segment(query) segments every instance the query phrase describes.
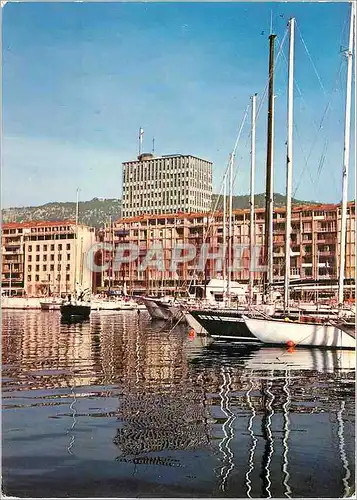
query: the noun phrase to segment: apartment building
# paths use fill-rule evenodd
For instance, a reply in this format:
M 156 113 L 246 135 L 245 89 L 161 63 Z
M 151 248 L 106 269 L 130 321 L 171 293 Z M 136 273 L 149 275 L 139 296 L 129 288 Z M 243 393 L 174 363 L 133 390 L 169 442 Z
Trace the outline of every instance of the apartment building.
M 208 214 L 204 213 L 185 214 L 148 215 L 118 220 L 113 228 L 107 228 L 103 241 L 112 242 L 117 246 L 121 243 L 130 243 L 139 246 L 139 256 L 137 260 L 123 265 L 117 270 L 111 263 L 114 253 L 107 255 L 108 268 L 104 278 L 104 285 L 120 289 L 125 282 L 128 290 L 137 293 L 152 292 L 162 290 L 169 292 L 187 287 L 188 283 L 197 280 L 207 281 L 217 276 L 216 261 L 208 260 L 204 273 L 196 273 L 199 259 L 199 249 L 204 242 L 208 243 L 212 253 L 217 253 L 223 242 L 223 213 Z M 338 262 L 339 256 L 341 212 L 340 205 L 325 205 L 297 206 L 293 207 L 290 261 L 292 279 L 307 281 L 317 280 L 329 282 L 338 278 Z M 232 273 L 232 279 L 242 282 L 249 282 L 249 210 L 235 210 L 233 217 L 233 245 L 242 245 L 241 267 Z M 282 283 L 284 278 L 285 258 L 285 208 L 276 208 L 274 212 L 274 238 L 273 255 L 274 281 Z M 355 206 L 352 202 L 348 207 L 345 276 L 347 280 L 355 280 L 356 247 L 355 220 Z M 197 257 L 191 261 L 180 264 L 174 273 L 169 268 L 172 251 L 177 243 L 193 243 L 197 249 Z M 163 249 L 165 262 L 164 271 L 153 268 L 142 271 L 140 267 L 149 247 L 156 242 L 161 242 Z M 265 226 L 264 219 L 264 209 L 257 209 L 255 213 L 255 246 L 257 250 L 257 263 L 261 262 L 260 254 L 263 250 Z M 262 280 L 263 274 L 261 270 L 254 273 L 255 282 Z
M 20 224 L 12 223 L 3 225 L 2 230 L 2 290 L 9 295 L 22 295 L 24 291 L 24 226 Z
M 145 153 L 138 156 L 138 160 L 123 162 L 123 187 L 122 214 L 123 218 L 139 216 L 143 214 L 150 214 L 204 212 L 208 212 L 211 208 L 212 184 L 212 162 L 189 155 L 169 155 L 155 158 L 152 154 Z
M 85 287 L 92 287 L 92 273 L 86 263 L 86 254 L 88 250 L 95 242 L 95 236 L 94 229 L 83 225 L 76 226 L 73 221 L 47 222 L 37 221 L 22 223 L 11 223 L 3 225 L 2 234 L 2 286 L 5 293 L 32 296 L 41 296 L 51 294 L 62 295 L 66 293 L 73 293 L 77 280 Z

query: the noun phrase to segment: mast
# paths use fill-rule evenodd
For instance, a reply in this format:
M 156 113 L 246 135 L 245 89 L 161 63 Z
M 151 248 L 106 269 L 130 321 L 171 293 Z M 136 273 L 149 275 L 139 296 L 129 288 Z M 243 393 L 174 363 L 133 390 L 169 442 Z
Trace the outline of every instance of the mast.
M 233 201 L 233 171 L 234 157 L 234 153 L 231 153 L 230 157 L 229 170 L 229 206 L 228 215 L 229 219 L 228 230 L 228 265 L 227 282 L 227 286 L 228 304 L 230 307 L 231 280 L 231 268 L 232 254 L 231 256 L 232 250 L 232 223 Z
M 255 226 L 254 215 L 255 201 L 254 197 L 255 193 L 255 151 L 256 129 L 256 98 L 257 94 L 254 94 L 251 98 L 252 102 L 251 113 L 251 161 L 250 184 L 250 232 L 249 236 L 250 252 L 249 286 L 250 305 L 253 301 L 254 272 L 253 268 L 254 264 L 253 253 L 254 255 L 255 237 Z
M 347 54 L 347 85 L 346 98 L 345 121 L 344 149 L 343 162 L 342 187 L 341 219 L 340 242 L 339 276 L 338 291 L 338 302 L 339 306 L 343 306 L 344 293 L 344 289 L 346 241 L 347 206 L 348 190 L 348 172 L 349 166 L 350 144 L 351 104 L 352 82 L 352 66 L 353 44 L 354 18 L 354 2 L 351 2 L 351 12 L 349 38 L 349 44 Z
M 293 109 L 294 63 L 294 48 L 295 26 L 295 19 L 291 18 L 289 22 L 290 35 L 289 50 L 288 89 L 287 118 L 287 146 L 286 169 L 286 209 L 285 232 L 285 269 L 284 292 L 284 306 L 285 310 L 289 310 L 289 301 L 290 295 L 289 291 L 290 279 L 290 263 L 291 241 L 291 227 L 292 193 L 292 180 L 293 158 Z
M 75 239 L 76 237 L 75 246 L 75 257 L 74 278 L 74 292 L 76 295 L 77 281 L 77 273 L 78 265 L 77 261 L 78 255 L 78 230 L 79 210 L 79 188 L 77 188 L 76 193 L 76 202 L 75 223 Z
M 223 180 L 224 185 L 223 204 L 223 221 L 222 219 L 223 225 L 223 245 L 225 246 L 227 243 L 227 230 L 226 223 L 227 199 L 226 201 L 227 195 L 227 177 L 225 172 Z M 227 274 L 226 269 L 226 252 L 223 254 L 225 255 L 223 265 L 223 273 L 224 287 Z
M 265 261 L 267 268 L 265 275 L 264 292 L 265 300 L 271 297 L 271 286 L 273 279 L 273 142 L 274 106 L 274 44 L 276 35 L 272 34 L 269 37 L 270 52 L 269 55 L 269 87 L 268 110 L 267 150 L 266 188 L 265 219 L 265 236 L 264 240 L 265 254 Z

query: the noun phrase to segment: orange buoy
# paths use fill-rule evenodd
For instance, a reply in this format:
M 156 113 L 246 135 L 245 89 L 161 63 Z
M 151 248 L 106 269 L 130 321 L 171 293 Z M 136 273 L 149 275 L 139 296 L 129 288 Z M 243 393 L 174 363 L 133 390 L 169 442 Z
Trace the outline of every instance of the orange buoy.
M 189 338 L 192 338 L 190 339 L 194 338 L 195 334 L 195 330 L 191 328 L 189 331 L 188 336 L 189 334 Z
M 287 347 L 289 348 L 293 348 L 295 347 L 295 343 L 291 340 L 288 340 L 287 343 Z
M 295 347 L 288 347 L 287 352 L 290 353 L 294 353 L 295 351 Z

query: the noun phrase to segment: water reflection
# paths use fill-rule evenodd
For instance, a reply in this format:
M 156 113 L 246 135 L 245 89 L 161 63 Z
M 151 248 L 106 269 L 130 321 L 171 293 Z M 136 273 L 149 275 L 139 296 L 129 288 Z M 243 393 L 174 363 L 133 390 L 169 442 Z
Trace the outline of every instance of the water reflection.
M 209 344 L 205 338 L 189 335 L 183 326 L 173 330 L 151 322 L 145 314 L 104 312 L 92 314 L 89 323 L 62 324 L 58 313 L 3 311 L 3 382 L 4 436 L 3 441 L 4 483 L 8 493 L 52 496 L 81 495 L 89 482 L 95 496 L 119 496 L 124 492 L 115 489 L 119 477 L 127 485 L 126 496 L 212 496 L 277 498 L 339 496 L 349 493 L 354 481 L 354 383 L 355 357 L 351 351 L 338 351 L 298 349 L 290 352 L 280 348 L 242 350 L 226 345 Z M 23 462 L 25 456 L 32 456 L 31 464 Z M 42 480 L 45 473 L 48 483 Z

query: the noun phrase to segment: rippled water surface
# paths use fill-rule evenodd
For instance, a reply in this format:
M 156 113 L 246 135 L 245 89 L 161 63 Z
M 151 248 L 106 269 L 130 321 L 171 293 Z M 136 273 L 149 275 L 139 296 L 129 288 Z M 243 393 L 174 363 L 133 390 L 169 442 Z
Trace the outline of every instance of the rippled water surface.
M 354 481 L 354 434 L 355 356 L 353 352 L 298 349 L 294 352 L 273 348 L 266 348 L 245 352 L 233 347 L 208 345 L 206 340 L 192 335 L 183 327 L 171 331 L 167 325 L 151 322 L 145 312 L 92 313 L 90 322 L 78 324 L 62 324 L 58 312 L 24 311 L 3 311 L 2 383 L 3 409 L 2 463 L 3 489 L 7 495 L 39 497 L 77 496 L 132 497 L 136 496 L 177 497 L 339 497 L 350 494 Z

